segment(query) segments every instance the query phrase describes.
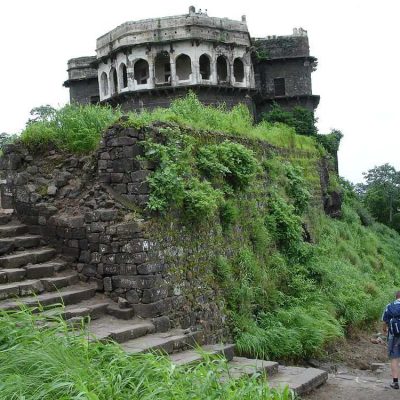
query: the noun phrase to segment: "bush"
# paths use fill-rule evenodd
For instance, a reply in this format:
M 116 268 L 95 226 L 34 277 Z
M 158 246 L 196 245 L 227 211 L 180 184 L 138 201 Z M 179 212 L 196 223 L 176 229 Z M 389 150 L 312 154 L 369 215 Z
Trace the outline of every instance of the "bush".
M 267 121 L 271 123 L 281 123 L 285 124 L 294 128 L 297 134 L 302 135 L 311 136 L 317 134 L 316 122 L 317 122 L 313 112 L 309 110 L 299 106 L 294 107 L 292 110 L 285 110 L 280 106 L 276 102 L 272 106 L 270 111 L 261 115 L 261 119 Z
M 229 185 L 235 189 L 243 189 L 247 187 L 257 172 L 259 164 L 252 151 L 240 144 L 226 141 L 221 144 L 209 145 L 201 147 L 198 152 L 197 157 L 197 163 L 198 167 L 206 176 L 213 177 L 222 177 Z

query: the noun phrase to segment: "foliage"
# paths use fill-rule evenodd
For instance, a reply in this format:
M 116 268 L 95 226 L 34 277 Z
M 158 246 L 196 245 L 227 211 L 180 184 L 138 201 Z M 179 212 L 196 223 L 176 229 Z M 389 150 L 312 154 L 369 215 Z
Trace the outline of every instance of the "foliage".
M 255 377 L 232 380 L 221 378 L 230 372 L 225 361 L 207 356 L 202 363 L 185 367 L 173 365 L 166 356 L 153 354 L 127 355 L 117 343 L 103 343 L 89 339 L 89 334 L 82 326 L 80 330 L 70 331 L 65 322 L 60 318 L 54 317 L 50 325 L 43 316 L 22 310 L 17 312 L 0 312 L 0 391 L 2 399 L 51 400 L 57 399 L 68 400 L 88 399 L 93 400 L 118 400 L 153 399 L 161 400 L 212 399 L 240 399 L 289 400 L 294 397 L 287 388 L 281 391 L 269 388 L 266 382 Z
M 47 149 L 52 148 L 79 153 L 87 153 L 97 148 L 100 141 L 102 131 L 117 120 L 120 116 L 120 112 L 109 107 L 97 105 L 83 105 L 70 104 L 58 110 L 53 109 L 49 106 L 45 106 L 34 108 L 30 113 L 35 117 L 28 121 L 27 126 L 20 135 L 20 139 L 32 152 L 45 152 Z
M 271 123 L 281 123 L 285 124 L 294 128 L 297 134 L 302 135 L 311 136 L 317 134 L 317 130 L 316 125 L 317 120 L 315 117 L 313 112 L 305 108 L 298 106 L 295 107 L 291 110 L 284 110 L 281 106 L 274 102 L 270 111 L 262 114 L 261 119 L 267 121 Z
M 253 152 L 240 144 L 227 141 L 222 142 L 224 143 L 204 146 L 199 149 L 197 156 L 197 163 L 200 170 L 210 177 L 220 176 L 230 185 L 236 189 L 243 189 L 247 187 L 256 174 L 258 167 L 258 163 L 254 156 Z
M 385 164 L 369 170 L 364 176 L 366 182 L 357 186 L 357 189 L 361 197 L 363 202 L 376 220 L 400 231 L 400 171 L 397 171 L 392 165 Z
M 321 144 L 326 151 L 333 157 L 337 158 L 337 153 L 339 149 L 340 142 L 343 137 L 342 131 L 334 129 L 328 134 L 318 134 L 316 137 L 317 142 Z
M 247 106 L 240 104 L 228 111 L 224 105 L 217 107 L 203 105 L 192 91 L 184 98 L 173 101 L 169 109 L 164 109 L 158 108 L 152 111 L 134 112 L 129 113 L 128 125 L 138 128 L 147 126 L 155 121 L 170 122 L 176 123 L 182 127 L 189 127 L 206 131 L 221 131 L 225 133 L 262 140 L 277 146 L 293 149 L 303 150 L 319 154 L 320 150 L 316 148 L 314 138 L 297 135 L 293 129 L 287 126 L 280 124 L 274 124 L 263 121 L 258 124 L 254 124 L 252 116 Z
M 239 144 L 228 141 L 219 144 L 202 146 L 199 140 L 182 132 L 179 127 L 171 128 L 160 128 L 161 139 L 159 143 L 149 139 L 145 145 L 147 158 L 157 164 L 157 168 L 148 181 L 151 188 L 148 209 L 155 211 L 164 211 L 172 207 L 177 209 L 182 208 L 186 216 L 191 220 L 206 220 L 215 215 L 217 210 L 224 205 L 224 196 L 231 195 L 232 189 L 243 191 L 248 187 L 258 171 L 258 163 L 252 151 Z

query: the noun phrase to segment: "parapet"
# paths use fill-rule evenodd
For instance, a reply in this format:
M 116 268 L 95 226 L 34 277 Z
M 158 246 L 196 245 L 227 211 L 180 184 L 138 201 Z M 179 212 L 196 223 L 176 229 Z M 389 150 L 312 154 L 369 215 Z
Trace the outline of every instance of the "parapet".
M 290 58 L 299 57 L 309 57 L 310 55 L 308 36 L 307 31 L 301 28 L 293 28 L 293 35 L 279 36 L 268 36 L 264 38 L 254 38 L 253 41 L 255 46 L 259 52 L 262 52 L 266 59 Z
M 186 40 L 197 40 L 215 42 L 227 44 L 250 46 L 250 38 L 245 17 L 238 21 L 225 18 L 209 17 L 206 12 L 196 11 L 194 7 L 190 6 L 188 14 L 159 18 L 126 22 L 97 39 L 96 51 L 98 58 L 106 57 L 113 53 L 132 46 L 158 44 L 174 42 Z
M 92 64 L 96 61 L 96 56 L 87 56 L 83 57 L 75 58 L 69 60 L 67 66 L 68 64 L 67 72 L 68 70 L 68 81 L 64 82 L 64 86 L 69 87 L 71 81 L 79 81 L 91 79 L 97 79 L 98 75 L 96 67 Z

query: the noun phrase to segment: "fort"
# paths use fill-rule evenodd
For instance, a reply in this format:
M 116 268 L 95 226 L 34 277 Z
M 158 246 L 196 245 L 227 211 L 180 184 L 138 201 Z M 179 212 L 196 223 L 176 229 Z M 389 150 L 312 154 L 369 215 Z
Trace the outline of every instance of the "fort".
M 251 38 L 244 15 L 240 21 L 223 18 L 211 17 L 191 5 L 188 14 L 183 15 L 127 22 L 98 38 L 96 45 L 96 56 L 74 58 L 68 61 L 68 80 L 63 84 L 70 89 L 70 100 L 81 104 L 96 103 L 118 105 L 124 110 L 152 109 L 156 107 L 168 107 L 175 98 L 185 95 L 188 90 L 193 90 L 204 104 L 215 105 L 225 103 L 229 108 L 239 103 L 245 103 L 257 118 L 275 102 L 285 108 L 291 108 L 298 105 L 314 111 L 319 104 L 319 96 L 312 94 L 311 73 L 316 69 L 317 59 L 310 54 L 307 32 L 301 28 L 295 28 L 291 36 L 270 36 L 263 38 Z

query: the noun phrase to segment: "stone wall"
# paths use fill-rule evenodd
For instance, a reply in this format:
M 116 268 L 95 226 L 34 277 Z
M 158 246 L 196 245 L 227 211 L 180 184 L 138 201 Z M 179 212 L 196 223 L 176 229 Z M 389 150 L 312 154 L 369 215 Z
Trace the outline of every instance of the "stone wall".
M 156 124 L 140 130 L 124 126 L 123 121 L 105 131 L 99 150 L 88 156 L 67 155 L 51 150 L 41 154 L 32 154 L 22 145 L 8 145 L 0 162 L 0 173 L 5 182 L 2 186 L 2 207 L 14 207 L 19 218 L 31 226 L 31 231 L 42 234 L 60 253 L 71 261 L 79 273 L 82 280 L 97 283 L 98 290 L 109 296 L 119 304 L 119 312 L 126 317 L 135 316 L 152 319 L 159 330 L 167 330 L 170 326 L 188 328 L 200 326 L 204 329 L 209 342 L 215 342 L 228 335 L 225 320 L 225 307 L 224 298 L 216 281 L 213 271 L 217 256 L 234 253 L 232 243 L 227 243 L 218 221 L 194 228 L 184 224 L 178 216 L 171 213 L 166 215 L 152 214 L 145 208 L 149 194 L 147 179 L 152 173 L 154 165 L 143 158 L 143 143 L 148 137 L 159 141 L 160 131 L 166 124 Z M 206 143 L 223 141 L 227 139 L 238 141 L 254 150 L 258 157 L 265 158 L 272 152 L 277 152 L 283 157 L 308 157 L 307 153 L 278 149 L 262 141 L 215 133 L 197 133 Z M 316 200 L 322 209 L 328 183 L 329 166 L 325 163 L 322 168 L 324 176 L 316 190 Z M 243 239 L 241 229 L 235 231 L 235 242 L 240 243 Z M 311 164 L 315 174 L 319 177 L 317 164 Z

